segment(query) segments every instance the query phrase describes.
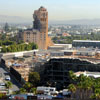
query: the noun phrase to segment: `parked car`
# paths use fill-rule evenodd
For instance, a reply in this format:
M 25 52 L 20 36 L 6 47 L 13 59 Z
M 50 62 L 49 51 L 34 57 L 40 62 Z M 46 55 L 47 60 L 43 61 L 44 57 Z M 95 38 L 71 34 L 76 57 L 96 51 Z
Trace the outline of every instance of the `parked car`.
M 67 95 L 71 94 L 70 90 L 69 92 L 68 89 L 63 89 L 62 93 L 64 96 Z
M 54 96 L 58 94 L 58 90 L 57 92 L 55 87 L 49 87 L 39 86 L 41 87 L 37 87 L 37 93 L 39 94 L 50 95 Z
M 5 72 L 5 74 L 4 72 L 5 76 L 9 75 L 9 72 Z
M 5 83 L 3 81 L 1 84 L 0 82 L 0 86 L 5 86 Z
M 10 81 L 11 79 L 9 75 L 8 74 L 5 78 L 5 80 L 6 80 Z

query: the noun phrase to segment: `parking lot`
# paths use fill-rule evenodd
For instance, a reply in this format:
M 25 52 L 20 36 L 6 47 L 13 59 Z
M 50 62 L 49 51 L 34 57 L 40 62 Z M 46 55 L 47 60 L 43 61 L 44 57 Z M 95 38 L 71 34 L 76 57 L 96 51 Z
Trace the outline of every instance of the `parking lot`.
M 19 90 L 20 86 L 16 79 L 8 72 L 7 72 L 3 66 L 4 65 L 0 65 L 0 90 L 4 89 L 2 90 L 6 89 L 5 84 L 7 81 L 11 81 L 12 83 L 12 87 L 10 89 L 11 91 L 15 91 Z

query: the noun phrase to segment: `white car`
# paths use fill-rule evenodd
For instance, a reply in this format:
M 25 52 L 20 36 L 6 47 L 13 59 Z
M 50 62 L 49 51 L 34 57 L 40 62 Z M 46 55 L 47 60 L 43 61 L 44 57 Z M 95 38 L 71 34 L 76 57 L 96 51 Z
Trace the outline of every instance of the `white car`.
M 11 79 L 9 75 L 8 74 L 5 78 L 5 80 L 6 80 L 10 81 Z
M 1 84 L 0 82 L 0 86 L 5 86 L 5 83 L 3 81 Z

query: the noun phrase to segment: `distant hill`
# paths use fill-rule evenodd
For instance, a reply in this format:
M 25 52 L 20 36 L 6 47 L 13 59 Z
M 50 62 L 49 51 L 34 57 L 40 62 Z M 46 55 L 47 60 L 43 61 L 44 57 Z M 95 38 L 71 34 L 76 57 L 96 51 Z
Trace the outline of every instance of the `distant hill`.
M 100 25 L 100 19 L 81 19 L 79 20 L 68 20 L 58 21 L 60 20 L 57 21 L 53 20 L 55 21 L 51 20 L 53 21 L 49 20 L 49 24 L 75 24 L 88 25 Z M 19 23 L 25 23 L 32 24 L 32 20 L 34 19 L 31 18 L 27 19 L 29 18 L 25 18 L 17 16 L 12 16 L 0 15 L 0 23 L 6 23 L 6 22 L 10 23 L 14 23 L 19 24 L 17 23 L 21 24 Z
M 100 19 L 81 19 L 79 20 L 70 20 L 56 21 L 50 21 L 49 24 L 74 24 L 77 25 L 75 24 L 80 25 L 78 24 L 83 25 L 100 25 Z
M 16 24 L 21 23 L 30 23 L 31 24 L 32 23 L 32 19 L 25 18 L 17 16 L 12 16 L 0 15 L 0 23 L 4 23 L 8 22 L 9 23 L 18 23 Z

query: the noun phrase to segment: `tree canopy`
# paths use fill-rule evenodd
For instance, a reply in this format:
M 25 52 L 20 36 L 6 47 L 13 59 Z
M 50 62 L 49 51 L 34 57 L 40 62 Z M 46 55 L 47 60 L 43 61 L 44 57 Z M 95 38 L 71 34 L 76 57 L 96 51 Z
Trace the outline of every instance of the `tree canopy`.
M 73 40 L 100 40 L 100 34 L 96 34 L 92 33 L 91 34 L 81 35 L 73 35 L 64 37 L 64 36 L 57 37 L 57 36 L 52 38 L 53 42 L 56 43 L 64 43 L 64 44 L 68 43 L 69 44 L 73 42 Z
M 85 97 L 83 96 L 87 96 L 85 95 L 89 96 L 88 93 L 90 90 L 91 94 L 90 98 L 96 99 L 100 99 L 100 78 L 96 78 L 84 76 L 82 73 L 79 77 L 76 78 L 74 72 L 70 71 L 69 70 L 69 75 L 71 82 L 70 80 L 71 84 L 69 84 L 68 89 L 72 92 L 74 92 L 78 89 L 82 90 L 80 91 L 81 97 L 81 99 Z M 83 90 L 84 92 L 85 93 L 82 92 Z
M 1 52 L 3 53 L 10 52 L 16 52 L 23 51 L 27 51 L 35 49 L 39 48 L 38 47 L 37 45 L 33 43 L 25 44 L 26 43 L 20 44 L 15 44 L 17 43 L 7 46 L 2 46 Z
M 30 72 L 29 75 L 29 82 L 33 84 L 33 86 L 37 86 L 40 80 L 40 76 L 38 72 Z

